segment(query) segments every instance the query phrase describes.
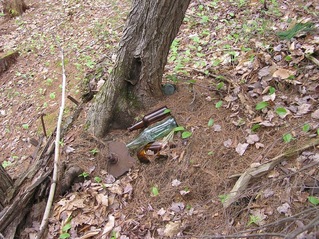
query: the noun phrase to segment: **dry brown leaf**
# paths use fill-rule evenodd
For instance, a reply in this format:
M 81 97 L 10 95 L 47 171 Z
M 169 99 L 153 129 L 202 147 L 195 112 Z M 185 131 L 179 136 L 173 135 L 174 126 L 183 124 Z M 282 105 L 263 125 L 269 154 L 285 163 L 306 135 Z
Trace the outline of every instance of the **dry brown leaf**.
M 181 221 L 176 221 L 174 222 L 169 222 L 165 227 L 164 232 L 164 236 L 172 237 L 176 235 L 176 234 L 180 232 L 181 225 Z
M 105 225 L 103 229 L 102 236 L 101 238 L 104 239 L 109 238 L 107 237 L 110 232 L 111 232 L 115 225 L 115 217 L 113 215 L 109 214 L 108 218 L 108 222 Z
M 248 143 L 244 143 L 244 144 L 239 143 L 236 148 L 236 152 L 241 156 L 245 153 L 246 150 L 249 145 Z
M 281 68 L 277 69 L 273 74 L 273 77 L 278 77 L 282 79 L 286 79 L 290 77 L 291 76 L 295 75 L 296 72 L 294 71 Z

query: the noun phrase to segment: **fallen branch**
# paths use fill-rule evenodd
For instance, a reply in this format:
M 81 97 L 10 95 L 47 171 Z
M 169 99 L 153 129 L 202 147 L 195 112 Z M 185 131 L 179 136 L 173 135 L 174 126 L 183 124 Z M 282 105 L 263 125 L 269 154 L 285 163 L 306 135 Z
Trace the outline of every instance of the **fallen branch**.
M 63 50 L 61 47 L 62 72 L 62 90 L 61 103 L 59 115 L 57 125 L 55 144 L 54 166 L 52 179 L 49 196 L 48 199 L 45 210 L 40 227 L 37 237 L 37 239 L 41 239 L 43 235 L 47 225 L 54 197 L 56 187 L 58 178 L 59 161 L 60 157 L 60 143 L 61 129 L 63 114 L 65 106 L 65 98 L 66 78 L 64 62 L 64 57 Z
M 312 61 L 312 62 L 318 66 L 319 66 L 319 60 L 317 59 L 313 56 L 309 54 L 304 55 L 307 57 L 305 58 L 307 58 Z
M 271 170 L 277 165 L 288 158 L 297 154 L 305 150 L 318 145 L 319 143 L 319 139 L 315 139 L 299 148 L 286 151 L 286 152 L 275 157 L 269 162 L 258 166 L 259 167 L 250 168 L 245 171 L 239 178 L 223 203 L 223 207 L 226 208 L 228 207 L 239 198 L 242 193 L 247 187 L 251 179 L 255 179 L 267 173 Z
M 286 239 L 292 239 L 297 238 L 297 236 L 304 232 L 305 231 L 306 231 L 313 228 L 319 224 L 319 216 L 318 216 L 314 218 L 311 222 L 304 226 L 299 228 L 292 232 L 288 234 L 285 238 Z
M 280 238 L 285 238 L 285 234 L 281 233 L 258 233 L 254 234 L 246 234 L 248 235 L 242 234 L 223 235 L 206 235 L 196 236 L 196 238 L 211 239 L 222 239 L 233 238 L 231 239 L 238 238 L 263 238 L 261 239 L 268 238 L 275 238 L 273 237 Z M 176 238 L 189 238 L 189 236 L 180 236 Z

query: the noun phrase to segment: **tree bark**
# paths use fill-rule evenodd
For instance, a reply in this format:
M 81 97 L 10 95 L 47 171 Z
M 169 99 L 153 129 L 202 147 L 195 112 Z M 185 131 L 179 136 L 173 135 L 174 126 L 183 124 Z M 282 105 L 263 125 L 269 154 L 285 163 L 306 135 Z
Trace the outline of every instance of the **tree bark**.
M 24 1 L 25 0 L 4 0 L 3 3 L 3 7 L 4 13 L 11 17 L 14 17 L 22 15 L 23 12 L 28 8 Z
M 8 189 L 13 186 L 13 182 L 11 178 L 7 173 L 0 163 L 0 213 L 2 210 L 6 205 L 6 194 Z
M 104 137 L 110 128 L 124 128 L 129 126 L 134 118 L 134 114 L 138 109 L 150 107 L 155 102 L 162 97 L 161 85 L 163 73 L 170 47 L 172 42 L 176 36 L 181 25 L 190 0 L 133 0 L 132 5 L 119 47 L 114 70 L 97 95 L 94 103 L 90 109 L 88 117 L 91 132 L 98 137 Z

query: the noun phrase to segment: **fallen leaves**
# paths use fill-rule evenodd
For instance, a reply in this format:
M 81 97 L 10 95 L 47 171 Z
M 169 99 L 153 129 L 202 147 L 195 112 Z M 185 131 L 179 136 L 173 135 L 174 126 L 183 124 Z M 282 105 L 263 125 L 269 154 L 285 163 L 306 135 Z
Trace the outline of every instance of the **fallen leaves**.
M 99 234 L 102 238 L 109 238 L 109 235 L 115 226 L 115 217 L 111 212 L 118 210 L 121 202 L 118 199 L 118 197 L 123 197 L 122 201 L 131 193 L 133 189 L 129 181 L 130 180 L 115 181 L 111 184 L 97 183 L 92 183 L 90 180 L 80 183 L 82 188 L 79 192 L 74 192 L 69 194 L 56 203 L 53 214 L 54 220 L 49 225 L 49 230 L 51 235 L 57 235 L 60 231 L 59 229 L 63 221 L 69 220 L 71 226 L 70 230 L 73 238 L 90 238 Z M 97 227 L 104 226 L 101 228 Z

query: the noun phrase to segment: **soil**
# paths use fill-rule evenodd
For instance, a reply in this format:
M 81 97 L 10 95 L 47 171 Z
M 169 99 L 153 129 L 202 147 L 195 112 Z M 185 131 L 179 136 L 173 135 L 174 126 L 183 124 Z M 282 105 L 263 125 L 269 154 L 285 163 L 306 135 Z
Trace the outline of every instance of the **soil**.
M 163 157 L 152 159 L 148 165 L 139 162 L 134 151 L 130 152 L 135 162 L 129 172 L 116 180 L 107 173 L 109 152 L 106 146 L 109 141 L 130 142 L 139 134 L 124 129 L 112 131 L 103 139 L 97 139 L 87 131 L 86 115 L 92 101 L 85 104 L 80 116 L 63 140 L 61 160 L 69 165 L 79 166 L 88 176 L 55 201 L 50 221 L 48 238 L 57 238 L 65 232 L 62 228 L 71 220 L 70 238 L 81 238 L 90 233 L 95 238 L 219 238 L 223 235 L 232 238 L 248 236 L 258 238 L 281 238 L 309 224 L 319 214 L 315 205 L 319 195 L 319 160 L 317 147 L 291 155 L 273 169 L 252 180 L 233 204 L 225 209 L 222 203 L 232 189 L 240 175 L 250 168 L 270 161 L 275 157 L 306 145 L 316 136 L 319 124 L 317 116 L 319 67 L 302 53 L 296 53 L 299 45 L 313 47 L 313 56 L 319 53 L 317 17 L 319 6 L 316 2 L 307 3 L 307 8 L 299 8 L 304 1 L 274 1 L 268 6 L 272 12 L 263 11 L 263 5 L 256 1 L 221 2 L 215 1 L 192 1 L 176 42 L 178 49 L 172 47 L 163 82 L 177 85 L 174 94 L 159 99 L 158 104 L 139 113 L 139 120 L 144 115 L 163 106 L 167 106 L 178 123 L 191 137 L 183 137 L 183 132 L 176 132 L 170 148 L 162 149 Z M 54 131 L 60 106 L 62 73 L 61 66 L 61 48 L 64 54 L 67 77 L 67 94 L 80 101 L 88 86 L 95 87 L 108 77 L 130 4 L 129 1 L 62 1 L 31 1 L 25 1 L 29 9 L 21 16 L 7 21 L 4 16 L 0 28 L 0 48 L 5 52 L 15 50 L 20 52 L 17 62 L 0 76 L 1 91 L 0 113 L 1 123 L 0 144 L 1 154 L 0 161 L 12 178 L 17 179 L 33 163 L 36 146 L 32 144 Z M 253 19 L 265 18 L 268 25 L 271 20 L 278 31 L 284 29 L 284 14 L 294 22 L 302 17 L 311 19 L 315 25 L 315 30 L 291 42 L 278 39 L 267 27 L 263 33 L 249 25 L 253 32 L 245 32 L 244 25 Z M 29 238 L 37 232 L 42 215 L 35 215 L 29 223 L 20 238 Z M 298 238 L 319 238 L 318 225 L 303 231 Z M 296 77 L 291 80 L 272 76 L 275 71 L 281 77 L 284 70 L 294 72 Z M 71 101 L 67 101 L 65 117 L 72 114 L 77 106 Z M 276 99 L 264 100 L 270 88 L 276 89 Z M 255 106 L 264 101 L 268 103 L 267 107 L 258 111 Z M 196 40 L 196 36 L 200 36 L 199 40 L 217 44 L 210 47 Z M 246 39 L 231 30 L 241 28 Z M 289 133 L 293 140 L 287 143 L 283 137 Z M 102 66 L 101 76 L 91 77 Z M 236 34 L 239 40 L 234 42 L 226 37 L 230 34 L 236 39 Z M 249 45 L 252 49 L 245 51 L 241 48 Z M 258 44 L 268 42 L 271 48 Z M 237 26 L 233 26 L 233 19 L 238 19 Z M 280 44 L 283 50 L 273 50 Z M 215 65 L 217 57 L 222 63 Z M 248 62 L 253 62 L 252 67 L 247 67 Z M 107 204 L 100 197 L 107 197 Z M 255 61 L 249 60 L 253 53 Z M 45 128 L 41 124 L 42 114 Z M 280 54 L 280 60 L 273 60 Z M 284 60 L 287 55 L 293 59 Z M 277 66 L 273 71 L 269 66 Z M 220 28 L 224 24 L 228 27 Z

